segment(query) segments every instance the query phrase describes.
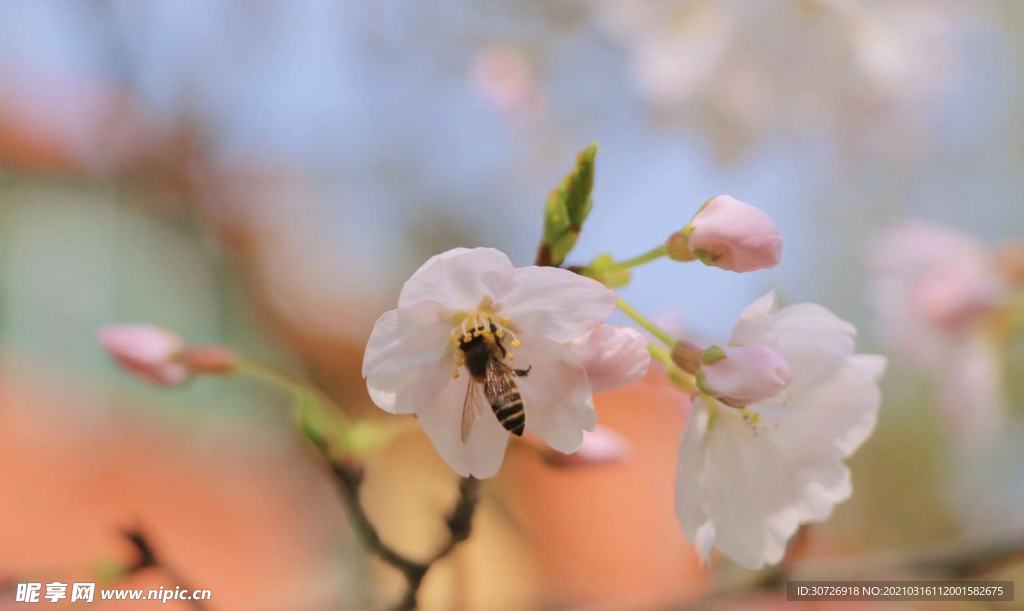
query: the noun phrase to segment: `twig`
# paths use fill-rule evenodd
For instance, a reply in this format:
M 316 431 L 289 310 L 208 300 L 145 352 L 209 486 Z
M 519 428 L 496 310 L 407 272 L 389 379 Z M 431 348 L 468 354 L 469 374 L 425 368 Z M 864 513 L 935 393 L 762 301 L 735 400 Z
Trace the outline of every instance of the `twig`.
M 124 568 L 123 577 L 132 576 L 149 569 L 160 570 L 176 584 L 193 595 L 187 602 L 196 611 L 209 611 L 203 601 L 194 597 L 195 589 L 178 570 L 159 557 L 148 538 L 141 530 L 136 528 L 122 531 L 124 537 L 135 550 L 135 559 Z
M 117 575 L 118 581 L 128 578 L 150 569 L 161 571 L 177 585 L 193 594 L 195 590 L 177 570 L 162 560 L 156 553 L 150 541 L 143 531 L 137 528 L 121 530 L 121 535 L 131 546 L 134 552 L 134 559 L 119 568 Z M 18 583 L 24 582 L 19 578 L 10 577 L 0 580 L 0 592 L 5 594 L 15 589 Z M 195 611 L 209 611 L 208 607 L 200 600 L 193 598 L 187 601 Z
M 446 520 L 449 535 L 446 541 L 424 561 L 414 560 L 399 552 L 383 541 L 367 514 L 359 498 L 363 476 L 360 467 L 343 464 L 330 455 L 328 446 L 323 440 L 310 439 L 328 464 L 334 480 L 344 499 L 353 529 L 359 534 L 365 547 L 383 561 L 401 572 L 406 582 L 405 594 L 394 607 L 394 611 L 408 611 L 417 608 L 417 597 L 424 578 L 433 565 L 449 555 L 458 545 L 470 537 L 472 521 L 479 498 L 480 481 L 471 477 L 460 479 L 458 500 Z

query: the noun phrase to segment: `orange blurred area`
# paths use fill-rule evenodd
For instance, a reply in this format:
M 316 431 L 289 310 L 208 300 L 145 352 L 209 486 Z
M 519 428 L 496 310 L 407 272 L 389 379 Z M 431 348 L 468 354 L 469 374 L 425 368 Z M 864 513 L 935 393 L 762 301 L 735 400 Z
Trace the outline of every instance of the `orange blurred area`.
M 528 456 L 508 465 L 508 502 L 528 525 L 528 537 L 538 547 L 545 590 L 551 600 L 566 606 L 597 603 L 619 609 L 648 609 L 696 597 L 705 589 L 709 575 L 700 565 L 674 514 L 674 484 L 676 456 L 689 401 L 668 383 L 659 368 L 654 368 L 644 382 L 596 395 L 599 420 L 606 426 L 622 434 L 631 446 L 627 460 L 621 464 L 554 469 Z
M 82 390 L 66 380 L 55 387 L 51 371 L 46 379 L 14 380 L 8 374 L 0 382 L 0 474 L 5 500 L 0 506 L 0 573 L 6 581 L 95 581 L 95 567 L 102 561 L 131 562 L 130 550 L 119 534 L 123 529 L 138 527 L 148 534 L 161 557 L 189 580 L 191 587 L 212 589 L 214 610 L 328 609 L 345 585 L 338 575 L 337 550 L 345 534 L 342 509 L 320 467 L 286 430 L 270 443 L 249 443 L 239 432 L 203 430 L 203 420 L 167 425 L 140 416 L 138 400 Z M 149 571 L 119 587 L 174 586 L 165 575 Z M 97 608 L 134 608 L 97 602 Z
M 404 584 L 390 568 L 377 563 L 375 586 L 356 585 L 358 570 L 340 565 L 338 547 L 361 557 L 359 542 L 348 532 L 340 502 L 324 469 L 288 427 L 255 433 L 242 424 L 205 429 L 203 414 L 165 422 L 149 417 L 135 399 L 80 387 L 68 378 L 57 388 L 21 371 L 19 379 L 3 378 L 0 408 L 0 476 L 8 501 L 0 505 L 0 576 L 13 582 L 96 581 L 96 567 L 103 561 L 131 562 L 131 550 L 118 533 L 137 526 L 147 533 L 163 560 L 187 578 L 191 587 L 212 589 L 211 608 L 221 610 L 316 610 L 390 604 Z M 632 449 L 624 464 L 557 467 L 546 465 L 528 444 L 511 447 L 506 469 L 486 484 L 471 539 L 429 573 L 421 598 L 424 609 L 500 609 L 610 604 L 617 608 L 651 608 L 694 598 L 704 589 L 707 578 L 672 513 L 672 485 L 676 448 L 685 413 L 685 399 L 655 373 L 642 383 L 596 397 L 601 418 L 626 438 Z M 443 518 L 454 501 L 455 479 L 422 434 L 410 428 L 370 463 L 362 499 L 383 538 L 411 557 L 426 557 L 445 537 Z M 159 571 L 152 570 L 109 587 L 181 586 Z M 95 604 L 100 608 L 136 608 L 109 601 Z M 188 608 L 173 600 L 167 608 Z

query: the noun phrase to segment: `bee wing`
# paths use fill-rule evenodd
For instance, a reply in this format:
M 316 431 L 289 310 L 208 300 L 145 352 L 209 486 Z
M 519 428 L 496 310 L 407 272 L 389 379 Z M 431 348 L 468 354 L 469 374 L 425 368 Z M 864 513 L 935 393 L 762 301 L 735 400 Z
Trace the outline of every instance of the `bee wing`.
M 481 408 L 479 400 L 479 383 L 472 379 L 468 379 L 467 389 L 462 408 L 461 423 L 461 440 L 465 443 L 468 439 L 473 425 L 481 414 Z
M 516 388 L 515 378 L 514 372 L 506 365 L 500 361 L 492 358 L 488 362 L 485 371 L 485 376 L 484 391 L 487 399 L 492 407 L 497 403 L 499 399 L 506 396 L 512 389 Z

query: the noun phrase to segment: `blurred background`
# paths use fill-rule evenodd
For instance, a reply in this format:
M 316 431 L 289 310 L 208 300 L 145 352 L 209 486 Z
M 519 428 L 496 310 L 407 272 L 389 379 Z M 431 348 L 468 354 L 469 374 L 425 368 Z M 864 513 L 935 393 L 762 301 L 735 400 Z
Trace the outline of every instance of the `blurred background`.
M 290 425 L 286 398 L 253 384 L 204 379 L 178 390 L 153 389 L 117 371 L 94 342 L 97 328 L 113 322 L 154 322 L 202 343 L 224 342 L 312 380 L 353 413 L 377 416 L 359 374 L 364 342 L 377 315 L 392 307 L 401 284 L 426 257 L 454 246 L 495 245 L 521 265 L 531 263 L 540 233 L 544 198 L 586 143 L 599 142 L 594 209 L 571 260 L 584 263 L 604 251 L 623 258 L 648 249 L 685 224 L 704 199 L 723 191 L 763 208 L 779 222 L 786 244 L 781 267 L 744 276 L 665 260 L 637 270 L 624 297 L 694 340 L 722 341 L 744 305 L 774 286 L 787 301 L 819 301 L 859 326 L 862 350 L 890 352 L 870 296 L 872 244 L 883 231 L 905 219 L 924 219 L 966 233 L 987 249 L 1024 238 L 1024 130 L 1024 4 L 1006 1 L 882 0 L 468 2 L 464 0 L 134 2 L 0 0 L 0 578 L 64 578 L 69 569 L 126 554 L 117 529 L 139 524 L 180 572 L 213 592 L 212 608 L 222 611 L 366 609 L 393 602 L 402 581 L 361 551 L 330 482 Z M 741 573 L 722 558 L 703 571 L 672 514 L 675 455 L 687 405 L 655 372 L 641 384 L 597 397 L 599 417 L 634 448 L 627 463 L 573 470 L 552 468 L 515 447 L 501 475 L 487 484 L 474 538 L 428 577 L 422 603 L 430 609 L 659 609 L 693 603 Z M 852 462 L 856 494 L 826 524 L 809 529 L 794 552 L 810 562 L 1004 535 L 1024 526 L 1024 443 L 1019 396 L 1024 350 L 998 364 L 1009 383 L 999 422 L 982 442 L 961 440 L 936 409 L 936 378 L 894 352 L 878 431 Z M 368 466 L 365 501 L 384 538 L 412 554 L 426 554 L 440 538 L 456 481 L 423 437 L 412 431 L 385 448 Z M 729 605 L 768 608 L 778 600 L 770 596 Z

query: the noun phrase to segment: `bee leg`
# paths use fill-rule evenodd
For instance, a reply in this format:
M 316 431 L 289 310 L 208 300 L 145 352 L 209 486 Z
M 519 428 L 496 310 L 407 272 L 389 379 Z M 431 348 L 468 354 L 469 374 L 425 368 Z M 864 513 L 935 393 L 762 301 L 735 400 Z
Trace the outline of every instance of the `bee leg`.
M 528 366 L 527 368 L 523 369 L 515 369 L 513 370 L 516 375 L 520 377 L 524 377 L 528 375 L 528 374 L 532 368 L 532 366 Z

